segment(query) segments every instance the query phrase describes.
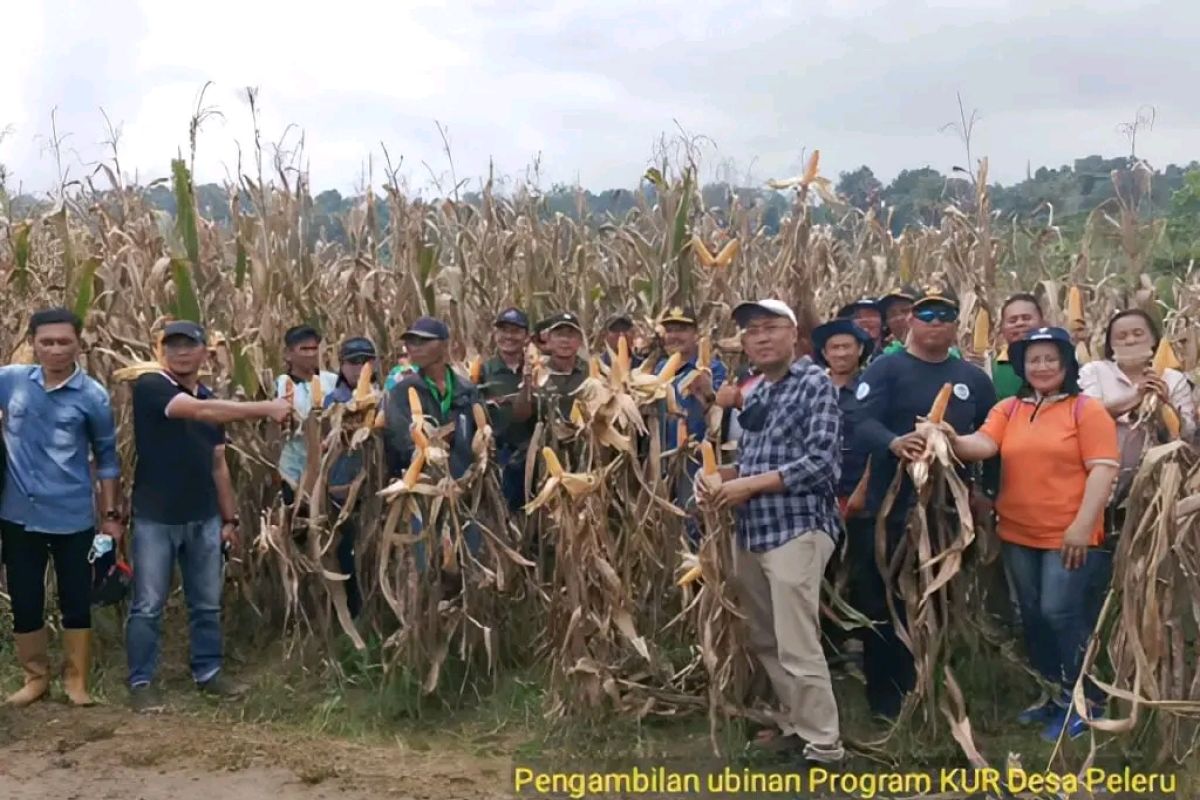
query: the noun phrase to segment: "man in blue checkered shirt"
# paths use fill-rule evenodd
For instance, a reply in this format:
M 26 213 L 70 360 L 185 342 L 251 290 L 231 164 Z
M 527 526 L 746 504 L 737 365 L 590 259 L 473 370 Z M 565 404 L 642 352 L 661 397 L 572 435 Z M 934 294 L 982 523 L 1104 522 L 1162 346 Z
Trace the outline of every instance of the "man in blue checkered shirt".
M 774 299 L 740 304 L 733 315 L 741 330 L 743 350 L 764 378 L 740 411 L 741 436 L 737 466 L 722 469 L 721 481 L 707 484 L 702 477 L 696 485 L 701 504 L 734 509 L 738 521 L 734 580 L 747 621 L 750 647 L 766 670 L 783 709 L 777 718 L 784 737 L 775 741 L 785 746 L 802 743 L 805 760 L 829 764 L 843 760 L 838 712 L 821 643 L 819 604 L 822 577 L 842 529 L 835 496 L 841 457 L 841 419 L 835 390 L 827 374 L 807 357 L 794 360 L 797 333 L 796 316 L 786 304 Z

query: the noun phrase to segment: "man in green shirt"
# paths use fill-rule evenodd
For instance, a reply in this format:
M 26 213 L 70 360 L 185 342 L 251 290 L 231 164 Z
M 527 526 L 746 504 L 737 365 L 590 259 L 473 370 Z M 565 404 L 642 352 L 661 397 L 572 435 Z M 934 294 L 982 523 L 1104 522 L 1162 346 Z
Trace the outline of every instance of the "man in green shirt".
M 1028 331 L 1044 326 L 1043 313 L 1039 303 L 1035 296 L 1029 293 L 1017 293 L 1007 299 L 1000 310 L 1001 332 L 1005 345 L 992 362 L 992 376 L 998 400 L 1002 400 L 1016 396 L 1022 385 L 1022 381 L 1016 374 L 1008 358 L 1008 347 L 1020 340 Z
M 527 450 L 536 424 L 529 370 L 525 360 L 525 351 L 530 341 L 528 316 L 519 308 L 508 308 L 501 312 L 494 323 L 493 336 L 497 354 L 483 365 L 483 383 L 479 388 L 486 405 L 497 445 L 497 459 L 501 469 L 501 485 L 511 511 L 516 512 L 525 504 L 524 477 Z
M 569 312 L 562 312 L 542 321 L 539 325 L 544 332 L 549 360 L 549 377 L 539 393 L 539 418 L 548 423 L 555 419 L 554 411 L 561 420 L 569 419 L 574 401 L 573 393 L 579 389 L 588 374 L 588 364 L 578 355 L 584 340 L 584 333 L 577 317 Z

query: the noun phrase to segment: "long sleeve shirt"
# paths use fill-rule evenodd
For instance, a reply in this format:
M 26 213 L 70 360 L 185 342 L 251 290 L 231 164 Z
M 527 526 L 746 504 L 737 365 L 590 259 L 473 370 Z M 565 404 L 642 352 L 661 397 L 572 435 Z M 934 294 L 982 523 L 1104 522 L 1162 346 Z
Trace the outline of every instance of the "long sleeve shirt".
M 307 446 L 302 433 L 299 428 L 285 440 L 281 451 L 278 470 L 281 476 L 293 485 L 298 484 L 306 466 L 307 456 Z M 293 381 L 293 401 L 297 414 L 302 418 L 307 417 L 312 405 L 312 392 L 311 381 Z M 323 396 L 329 395 L 334 389 L 337 383 L 337 375 L 323 370 L 319 375 Z M 275 383 L 276 396 L 281 398 L 286 395 L 286 382 L 291 379 L 286 375 L 279 375 Z
M 739 417 L 742 430 L 737 465 L 739 478 L 778 471 L 784 484 L 784 492 L 758 494 L 737 509 L 737 531 L 740 545 L 752 553 L 775 549 L 800 535 L 820 530 L 837 540 L 842 530 L 834 492 L 840 473 L 841 418 L 836 393 L 828 376 L 807 357 L 802 358 L 777 382 L 764 380 L 746 399 Z
M 4 490 L 0 505 L 0 518 L 35 532 L 61 534 L 80 532 L 95 527 L 94 479 L 89 455 L 95 458 L 95 480 L 117 479 L 120 475 L 115 426 L 108 391 L 79 368 L 65 383 L 47 391 L 41 366 L 13 365 L 0 368 L 0 408 L 3 412 L 3 434 L 6 453 Z

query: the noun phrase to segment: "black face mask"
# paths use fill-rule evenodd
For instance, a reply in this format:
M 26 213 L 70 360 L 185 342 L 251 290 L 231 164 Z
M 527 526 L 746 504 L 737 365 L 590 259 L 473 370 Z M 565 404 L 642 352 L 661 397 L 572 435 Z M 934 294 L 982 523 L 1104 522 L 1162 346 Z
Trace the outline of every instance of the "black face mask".
M 753 397 L 743 409 L 738 417 L 738 423 L 743 430 L 754 432 L 758 432 L 762 430 L 767 419 L 767 405 L 762 402 L 756 402 Z

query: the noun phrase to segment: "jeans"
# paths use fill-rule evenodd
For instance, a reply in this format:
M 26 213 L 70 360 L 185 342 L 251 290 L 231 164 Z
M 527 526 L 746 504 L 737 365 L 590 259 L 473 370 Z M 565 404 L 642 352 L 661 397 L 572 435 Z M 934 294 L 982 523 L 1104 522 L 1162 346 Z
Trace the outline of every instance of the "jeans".
M 1090 549 L 1083 567 L 1067 571 L 1062 564 L 1060 551 L 1036 549 L 1005 542 L 1002 550 L 1004 561 L 1014 582 L 1020 607 L 1026 649 L 1031 663 L 1043 678 L 1069 692 L 1078 679 L 1086 646 L 1095 624 L 1099 608 L 1094 596 L 1098 590 L 1097 577 L 1105 574 L 1111 554 L 1097 549 Z M 1103 693 L 1088 680 L 1084 690 L 1090 700 L 1103 701 Z
M 44 627 L 45 593 L 45 575 L 48 560 L 53 557 L 63 628 L 68 629 L 89 629 L 90 622 L 92 571 L 88 556 L 94 536 L 94 529 L 67 534 L 45 533 L 27 530 L 22 526 L 5 520 L 0 522 L 3 558 L 13 613 L 13 630 L 19 634 L 36 632 Z
M 335 551 L 335 555 L 340 570 L 349 576 L 344 585 L 348 609 L 352 618 L 357 618 L 361 610 L 361 595 L 355 571 L 355 543 L 358 531 L 357 509 L 348 514 L 347 518 L 337 529 L 340 535 Z M 340 516 L 343 507 L 340 501 L 331 498 L 330 518 L 334 521 Z
M 863 614 L 878 623 L 875 628 L 863 631 L 863 670 L 869 707 L 873 714 L 893 719 L 899 715 L 906 695 L 915 687 L 916 673 L 913 654 L 898 637 L 887 604 L 887 587 L 874 557 L 875 520 L 873 516 L 856 522 L 849 529 L 851 558 L 855 565 L 852 581 L 854 604 Z M 905 534 L 905 514 L 894 513 L 886 522 L 887 559 L 889 563 Z M 894 591 L 893 598 L 897 616 L 902 624 L 907 625 L 907 616 L 904 602 L 899 593 Z M 937 519 L 931 515 L 930 523 L 931 529 Z
M 132 543 L 133 599 L 127 624 L 126 641 L 130 686 L 146 685 L 153 681 L 158 666 L 162 612 L 169 594 L 175 561 L 179 561 L 183 588 L 188 611 L 191 673 L 198 683 L 208 682 L 220 671 L 222 664 L 222 645 L 220 610 L 223 585 L 223 561 L 220 516 L 206 520 L 175 525 L 134 518 Z

